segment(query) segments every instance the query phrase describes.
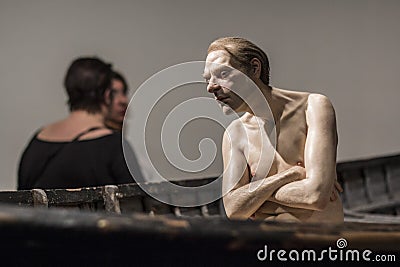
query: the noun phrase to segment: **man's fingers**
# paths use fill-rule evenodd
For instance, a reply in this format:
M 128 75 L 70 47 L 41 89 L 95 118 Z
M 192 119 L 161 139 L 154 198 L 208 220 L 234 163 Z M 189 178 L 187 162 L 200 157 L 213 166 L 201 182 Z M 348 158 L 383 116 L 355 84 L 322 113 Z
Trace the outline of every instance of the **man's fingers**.
M 330 199 L 331 201 L 335 201 L 337 198 L 338 197 L 336 189 L 334 189 L 331 194 Z
M 343 189 L 339 182 L 336 180 L 335 183 L 335 187 L 339 192 L 343 192 Z
M 339 192 L 343 192 L 343 189 L 339 182 L 336 180 L 335 179 L 335 184 L 332 192 L 330 198 L 331 201 L 335 201 L 339 196 Z

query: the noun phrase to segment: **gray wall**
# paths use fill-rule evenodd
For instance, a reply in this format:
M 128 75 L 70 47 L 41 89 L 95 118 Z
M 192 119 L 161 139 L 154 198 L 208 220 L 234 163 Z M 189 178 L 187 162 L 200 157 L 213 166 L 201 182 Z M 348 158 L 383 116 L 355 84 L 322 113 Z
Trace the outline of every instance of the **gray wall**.
M 272 85 L 283 88 L 319 92 L 328 96 L 333 102 L 337 112 L 340 142 L 338 154 L 340 160 L 382 155 L 400 152 L 399 104 L 400 30 L 400 1 L 345 0 L 341 1 L 221 1 L 210 0 L 188 1 L 32 1 L 0 0 L 0 137 L 0 190 L 15 189 L 16 172 L 20 154 L 33 132 L 41 126 L 67 115 L 66 98 L 61 84 L 66 69 L 73 58 L 83 55 L 97 55 L 114 63 L 115 67 L 125 73 L 132 88 L 136 88 L 154 73 L 176 63 L 203 59 L 209 42 L 218 37 L 236 35 L 249 38 L 266 50 L 270 57 L 272 72 Z

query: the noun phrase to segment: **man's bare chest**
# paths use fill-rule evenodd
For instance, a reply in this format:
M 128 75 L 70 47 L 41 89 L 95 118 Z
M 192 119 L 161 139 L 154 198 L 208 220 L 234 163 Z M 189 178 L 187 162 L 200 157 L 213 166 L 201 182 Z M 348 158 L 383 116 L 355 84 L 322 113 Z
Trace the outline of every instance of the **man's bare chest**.
M 280 127 L 279 131 L 277 131 L 276 146 L 277 151 L 287 163 L 291 165 L 295 165 L 299 163 L 299 162 L 304 163 L 304 154 L 305 146 L 307 135 L 307 128 L 306 123 L 301 123 L 294 124 L 289 124 L 283 126 L 285 127 Z
M 305 120 L 294 118 L 287 121 L 282 121 L 278 123 L 273 131 L 268 131 L 262 128 L 247 131 L 247 142 L 245 145 L 244 152 L 248 166 L 252 175 L 261 178 L 272 175 L 278 171 L 278 165 L 280 160 L 290 165 L 304 165 L 304 153 L 307 134 L 307 126 Z

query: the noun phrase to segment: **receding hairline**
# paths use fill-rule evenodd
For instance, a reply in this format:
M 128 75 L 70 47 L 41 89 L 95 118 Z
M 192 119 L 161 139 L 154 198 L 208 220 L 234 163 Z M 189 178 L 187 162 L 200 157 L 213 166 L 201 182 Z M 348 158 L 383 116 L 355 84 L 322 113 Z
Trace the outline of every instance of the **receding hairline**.
M 269 61 L 267 53 L 256 44 L 251 41 L 241 37 L 223 37 L 215 40 L 210 44 L 207 50 L 207 54 L 208 54 L 214 51 L 221 50 L 226 51 L 230 56 L 230 64 L 236 68 L 247 71 L 250 71 L 251 67 L 250 62 L 254 57 L 261 61 L 261 74 L 260 78 L 265 84 L 269 84 L 270 80 L 270 68 Z
M 218 48 L 212 49 L 209 48 L 207 52 L 207 58 L 210 53 L 211 53 L 219 51 L 223 52 L 225 55 L 229 57 L 229 59 L 228 63 L 233 67 L 236 69 L 241 70 L 242 72 L 246 69 L 244 69 L 242 64 L 239 59 L 235 56 L 235 54 L 230 51 L 229 51 L 226 46 L 223 46 L 219 47 L 218 45 Z M 213 61 L 222 55 L 214 55 L 216 56 L 212 58 L 211 61 Z M 233 46 L 229 47 L 228 48 L 233 48 L 234 50 Z M 211 47 L 212 43 L 210 46 Z

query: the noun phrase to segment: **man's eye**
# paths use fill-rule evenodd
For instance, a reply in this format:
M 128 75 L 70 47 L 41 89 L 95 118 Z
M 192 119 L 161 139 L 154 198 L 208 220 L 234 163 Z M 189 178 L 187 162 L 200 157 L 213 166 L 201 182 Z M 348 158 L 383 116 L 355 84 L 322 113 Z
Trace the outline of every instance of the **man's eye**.
M 220 75 L 222 79 L 223 78 L 226 78 L 229 74 L 229 72 L 227 71 L 221 71 Z

